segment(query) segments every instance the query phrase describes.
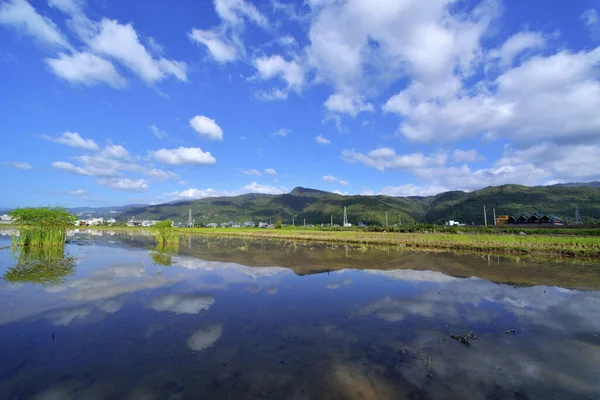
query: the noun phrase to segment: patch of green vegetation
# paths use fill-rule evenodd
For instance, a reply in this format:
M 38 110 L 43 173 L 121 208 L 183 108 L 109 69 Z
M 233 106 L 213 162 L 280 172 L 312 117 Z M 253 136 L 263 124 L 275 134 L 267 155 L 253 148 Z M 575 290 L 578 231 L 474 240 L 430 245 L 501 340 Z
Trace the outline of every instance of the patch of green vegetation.
M 65 243 L 67 230 L 74 225 L 76 217 L 64 208 L 60 207 L 42 207 L 38 208 L 21 208 L 11 211 L 9 215 L 14 219 L 19 229 L 19 235 L 13 237 L 13 246 L 29 247 L 61 246 Z
M 65 256 L 63 246 L 56 246 L 34 247 L 24 246 L 19 249 L 16 265 L 8 268 L 2 278 L 6 281 L 12 283 L 30 283 L 46 285 L 58 285 L 62 284 L 67 276 L 74 274 L 76 267 L 75 262 L 75 258 L 70 256 Z
M 179 234 L 174 231 L 173 224 L 172 220 L 165 220 L 156 223 L 152 228 L 152 231 L 156 238 L 157 242 L 159 246 L 169 246 L 178 245 L 179 241 Z
M 171 266 L 173 263 L 173 254 L 178 254 L 179 250 L 179 241 L 167 244 L 163 243 L 158 243 L 155 248 L 150 254 L 152 260 L 155 265 Z

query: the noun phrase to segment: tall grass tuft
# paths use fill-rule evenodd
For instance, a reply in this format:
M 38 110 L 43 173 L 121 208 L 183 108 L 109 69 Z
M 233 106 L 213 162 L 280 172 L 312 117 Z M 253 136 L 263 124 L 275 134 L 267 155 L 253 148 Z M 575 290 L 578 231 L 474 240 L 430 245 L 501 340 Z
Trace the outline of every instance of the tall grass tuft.
M 168 246 L 179 245 L 179 234 L 175 232 L 173 228 L 173 224 L 172 220 L 165 220 L 157 223 L 152 227 L 152 231 L 156 238 L 158 246 Z
M 19 246 L 26 247 L 62 246 L 65 244 L 67 231 L 74 224 L 76 217 L 62 207 L 41 207 L 39 208 L 21 208 L 14 210 L 10 213 L 11 217 L 15 220 L 19 227 L 19 236 L 13 236 L 13 247 Z
M 34 247 L 24 246 L 19 249 L 18 257 L 18 261 L 16 265 L 8 268 L 2 277 L 5 281 L 13 283 L 26 283 L 58 285 L 62 284 L 67 276 L 72 275 L 75 271 L 75 257 L 65 256 L 64 250 L 64 246 L 58 246 Z

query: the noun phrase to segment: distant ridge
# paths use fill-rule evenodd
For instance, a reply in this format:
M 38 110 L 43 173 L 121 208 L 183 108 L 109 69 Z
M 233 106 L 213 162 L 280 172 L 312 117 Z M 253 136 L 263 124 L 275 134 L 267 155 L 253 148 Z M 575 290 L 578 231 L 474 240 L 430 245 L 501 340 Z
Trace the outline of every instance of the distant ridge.
M 305 222 L 311 224 L 330 223 L 332 215 L 335 223 L 340 224 L 343 217 L 343 207 L 347 207 L 349 222 L 356 224 L 360 221 L 367 224 L 384 224 L 387 211 L 389 224 L 418 222 L 441 223 L 451 219 L 470 224 L 483 224 L 483 204 L 488 208 L 488 223 L 493 224 L 492 209 L 496 210 L 496 215 L 517 215 L 534 212 L 555 214 L 564 218 L 574 218 L 574 209 L 576 204 L 586 223 L 600 222 L 600 186 L 593 186 L 589 183 L 531 187 L 519 185 L 505 185 L 486 188 L 472 192 L 452 191 L 425 197 L 397 197 L 381 195 L 343 195 L 298 186 L 289 193 L 278 195 L 249 194 L 232 197 L 219 197 L 130 208 L 120 214 L 120 218 L 169 219 L 186 222 L 190 207 L 197 223 L 243 222 L 249 220 L 256 222 L 280 219 L 285 223 L 292 223 L 292 219 L 298 224 Z
M 596 188 L 600 188 L 600 181 L 593 181 L 591 182 L 582 182 L 566 183 L 550 185 L 550 187 L 585 187 Z

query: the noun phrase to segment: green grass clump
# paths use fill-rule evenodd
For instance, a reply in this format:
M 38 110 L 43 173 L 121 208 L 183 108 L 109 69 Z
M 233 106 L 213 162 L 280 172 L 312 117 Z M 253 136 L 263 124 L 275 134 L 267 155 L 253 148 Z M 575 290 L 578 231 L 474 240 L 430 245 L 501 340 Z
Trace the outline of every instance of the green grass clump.
M 152 227 L 152 231 L 156 238 L 158 246 L 170 246 L 179 244 L 179 234 L 175 232 L 173 228 L 173 221 L 168 219 L 157 223 Z
M 76 217 L 62 207 L 41 207 L 39 208 L 20 208 L 12 211 L 10 214 L 15 221 L 19 228 L 19 236 L 13 237 L 13 246 L 41 247 L 57 245 L 61 246 L 65 243 L 67 230 L 74 225 Z

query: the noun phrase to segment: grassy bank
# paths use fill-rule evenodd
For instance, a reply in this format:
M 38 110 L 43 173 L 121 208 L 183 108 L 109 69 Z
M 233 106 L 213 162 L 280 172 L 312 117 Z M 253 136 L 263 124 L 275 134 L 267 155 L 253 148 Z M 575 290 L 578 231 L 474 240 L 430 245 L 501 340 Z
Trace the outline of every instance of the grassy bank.
M 336 243 L 344 243 L 368 246 L 377 245 L 400 246 L 409 249 L 463 251 L 481 253 L 550 256 L 600 258 L 600 236 L 579 234 L 570 228 L 568 234 L 561 232 L 553 235 L 548 233 L 538 234 L 530 231 L 524 236 L 512 233 L 489 233 L 471 230 L 450 233 L 446 232 L 421 231 L 417 233 L 371 232 L 352 230 L 324 230 L 304 228 L 285 229 L 231 228 L 174 228 L 177 233 L 219 237 L 268 238 L 295 241 L 314 241 Z M 108 229 L 122 231 L 138 231 L 144 228 L 123 227 L 105 228 L 97 227 L 91 229 Z
M 324 242 L 347 243 L 362 245 L 385 245 L 400 246 L 416 249 L 432 249 L 455 250 L 504 254 L 535 254 L 553 256 L 588 257 L 600 257 L 600 237 L 592 236 L 513 235 L 483 234 L 417 233 L 382 233 L 347 231 L 284 230 L 266 230 L 235 228 L 194 228 L 178 230 L 183 233 L 216 236 L 272 238 L 287 240 L 311 240 Z

